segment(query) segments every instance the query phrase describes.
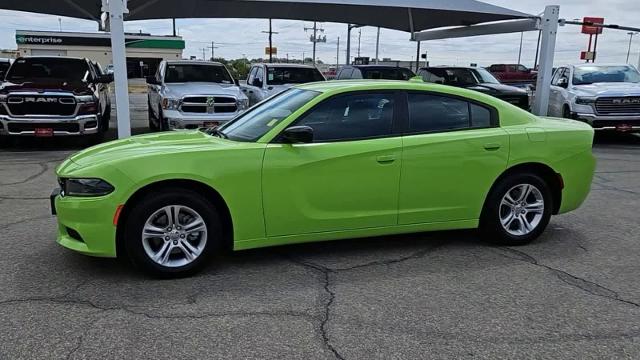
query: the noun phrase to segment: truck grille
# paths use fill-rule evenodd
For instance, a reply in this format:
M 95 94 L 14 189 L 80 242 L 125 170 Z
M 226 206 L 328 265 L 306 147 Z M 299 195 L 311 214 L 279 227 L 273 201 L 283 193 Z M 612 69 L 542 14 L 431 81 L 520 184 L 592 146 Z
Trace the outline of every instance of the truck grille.
M 201 96 L 184 97 L 180 110 L 187 113 L 233 113 L 237 111 L 237 106 L 236 99 L 232 97 L 225 97 L 215 96 L 213 97 Z
M 606 98 L 598 98 L 596 101 L 596 109 L 599 114 L 640 114 L 640 97 L 608 97 Z
M 7 100 L 7 105 L 10 113 L 15 116 L 37 115 L 70 116 L 74 115 L 76 108 L 76 102 L 74 97 L 70 96 L 31 95 L 10 95 Z

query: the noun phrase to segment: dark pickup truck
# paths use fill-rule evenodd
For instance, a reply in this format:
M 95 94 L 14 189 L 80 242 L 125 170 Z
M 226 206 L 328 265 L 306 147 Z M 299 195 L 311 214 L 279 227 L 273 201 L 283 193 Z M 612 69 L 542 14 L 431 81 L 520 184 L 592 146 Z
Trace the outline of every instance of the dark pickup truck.
M 36 136 L 41 137 L 91 135 L 97 140 L 109 129 L 110 103 L 107 83 L 113 82 L 113 75 L 103 74 L 99 64 L 82 58 L 58 57 L 22 57 L 15 60 L 7 72 L 0 88 L 0 138 L 8 136 Z

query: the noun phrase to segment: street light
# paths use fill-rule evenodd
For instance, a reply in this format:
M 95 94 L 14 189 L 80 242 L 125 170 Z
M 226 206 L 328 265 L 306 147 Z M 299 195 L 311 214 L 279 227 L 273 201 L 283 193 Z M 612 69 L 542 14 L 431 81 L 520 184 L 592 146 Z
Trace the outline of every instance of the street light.
M 626 62 L 627 64 L 629 63 L 629 59 L 630 55 L 632 42 L 633 36 L 639 34 L 636 32 L 628 32 L 627 34 L 630 36 L 628 50 Z

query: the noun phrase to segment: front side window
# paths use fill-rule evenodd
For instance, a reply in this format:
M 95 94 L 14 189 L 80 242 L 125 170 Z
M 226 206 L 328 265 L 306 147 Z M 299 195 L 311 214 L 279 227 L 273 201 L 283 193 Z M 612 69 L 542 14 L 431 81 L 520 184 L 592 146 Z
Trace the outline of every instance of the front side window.
M 371 69 L 362 69 L 362 78 L 367 79 L 375 79 L 398 80 L 407 80 L 411 79 L 414 75 L 410 70 L 402 68 L 375 68 Z
M 233 80 L 225 67 L 220 65 L 181 64 L 170 64 L 166 67 L 164 83 L 202 82 L 208 82 L 228 84 L 233 83 Z
M 393 118 L 395 102 L 393 92 L 387 93 L 358 93 L 346 95 L 338 95 L 323 102 L 313 109 L 301 119 L 296 122 L 296 126 L 308 126 L 312 128 L 314 133 L 314 142 L 328 142 L 364 139 L 382 137 L 391 135 L 393 131 Z
M 429 94 L 411 93 L 408 96 L 409 114 L 409 133 L 439 132 L 473 128 L 483 128 L 491 126 L 491 111 L 485 107 L 461 99 L 444 96 Z
M 319 92 L 297 89 L 289 89 L 254 107 L 219 129 L 219 131 L 223 136 L 236 141 L 252 142 L 258 140 L 277 125 L 283 120 L 309 102 L 320 94 Z
M 30 79 L 56 79 L 68 81 L 85 81 L 89 80 L 90 70 L 86 61 L 81 59 L 57 58 L 22 58 L 16 60 L 10 68 L 6 77 L 6 81 L 16 81 L 21 82 Z
M 321 81 L 325 80 L 322 74 L 315 68 L 277 67 L 267 66 L 267 83 L 270 85 L 298 84 Z
M 597 83 L 612 83 L 623 82 L 640 83 L 640 73 L 632 67 L 627 65 L 617 66 L 595 66 L 579 66 L 574 69 L 573 80 L 573 85 L 583 85 Z

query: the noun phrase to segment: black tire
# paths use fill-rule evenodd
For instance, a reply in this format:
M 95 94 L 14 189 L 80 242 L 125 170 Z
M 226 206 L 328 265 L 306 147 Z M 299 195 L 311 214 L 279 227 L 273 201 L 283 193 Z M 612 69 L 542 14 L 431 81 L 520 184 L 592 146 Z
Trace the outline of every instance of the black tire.
M 571 111 L 568 105 L 564 105 L 563 108 L 562 114 L 563 118 L 567 119 L 571 119 Z
M 169 129 L 168 121 L 164 117 L 161 106 L 159 104 L 158 122 L 160 131 L 168 131 Z
M 485 202 L 480 221 L 480 231 L 484 240 L 495 244 L 513 246 L 525 245 L 539 237 L 545 230 L 549 222 L 554 205 L 550 186 L 539 176 L 532 173 L 520 173 L 507 176 L 495 184 Z M 521 185 L 532 185 L 538 192 L 527 199 L 535 199 L 535 195 L 541 195 L 544 205 L 539 217 L 533 213 L 520 213 L 521 208 L 519 204 L 514 207 L 501 204 L 507 192 L 511 191 L 512 198 L 519 195 L 517 187 Z M 535 227 L 525 234 L 514 234 L 515 228 L 524 226 L 519 218 L 524 217 L 528 224 L 536 223 Z M 514 217 L 515 224 L 509 227 L 509 232 L 502 224 L 502 219 L 509 219 L 511 210 Z
M 153 276 L 165 278 L 189 276 L 200 270 L 222 242 L 224 231 L 216 208 L 198 193 L 190 190 L 167 190 L 160 193 L 156 192 L 145 196 L 134 204 L 124 225 L 124 244 L 129 258 L 134 265 Z M 184 265 L 174 264 L 170 266 L 165 266 L 151 259 L 147 252 L 143 243 L 142 231 L 148 220 L 157 212 L 164 208 L 173 205 L 181 206 L 193 211 L 201 218 L 206 226 L 206 238 L 202 232 L 195 239 L 197 243 L 189 243 L 197 248 L 202 240 L 206 240 L 200 253 L 190 262 Z M 176 246 L 181 246 L 183 241 L 189 241 L 177 238 L 167 241 L 164 235 L 152 239 L 148 242 L 154 241 L 157 248 L 168 242 Z M 187 258 L 180 248 L 174 247 L 170 251 L 169 260 L 173 256 L 179 260 L 181 256 Z
M 150 130 L 154 132 L 157 131 L 158 131 L 158 126 L 157 119 L 154 114 L 151 105 L 151 104 L 148 100 L 148 122 Z

